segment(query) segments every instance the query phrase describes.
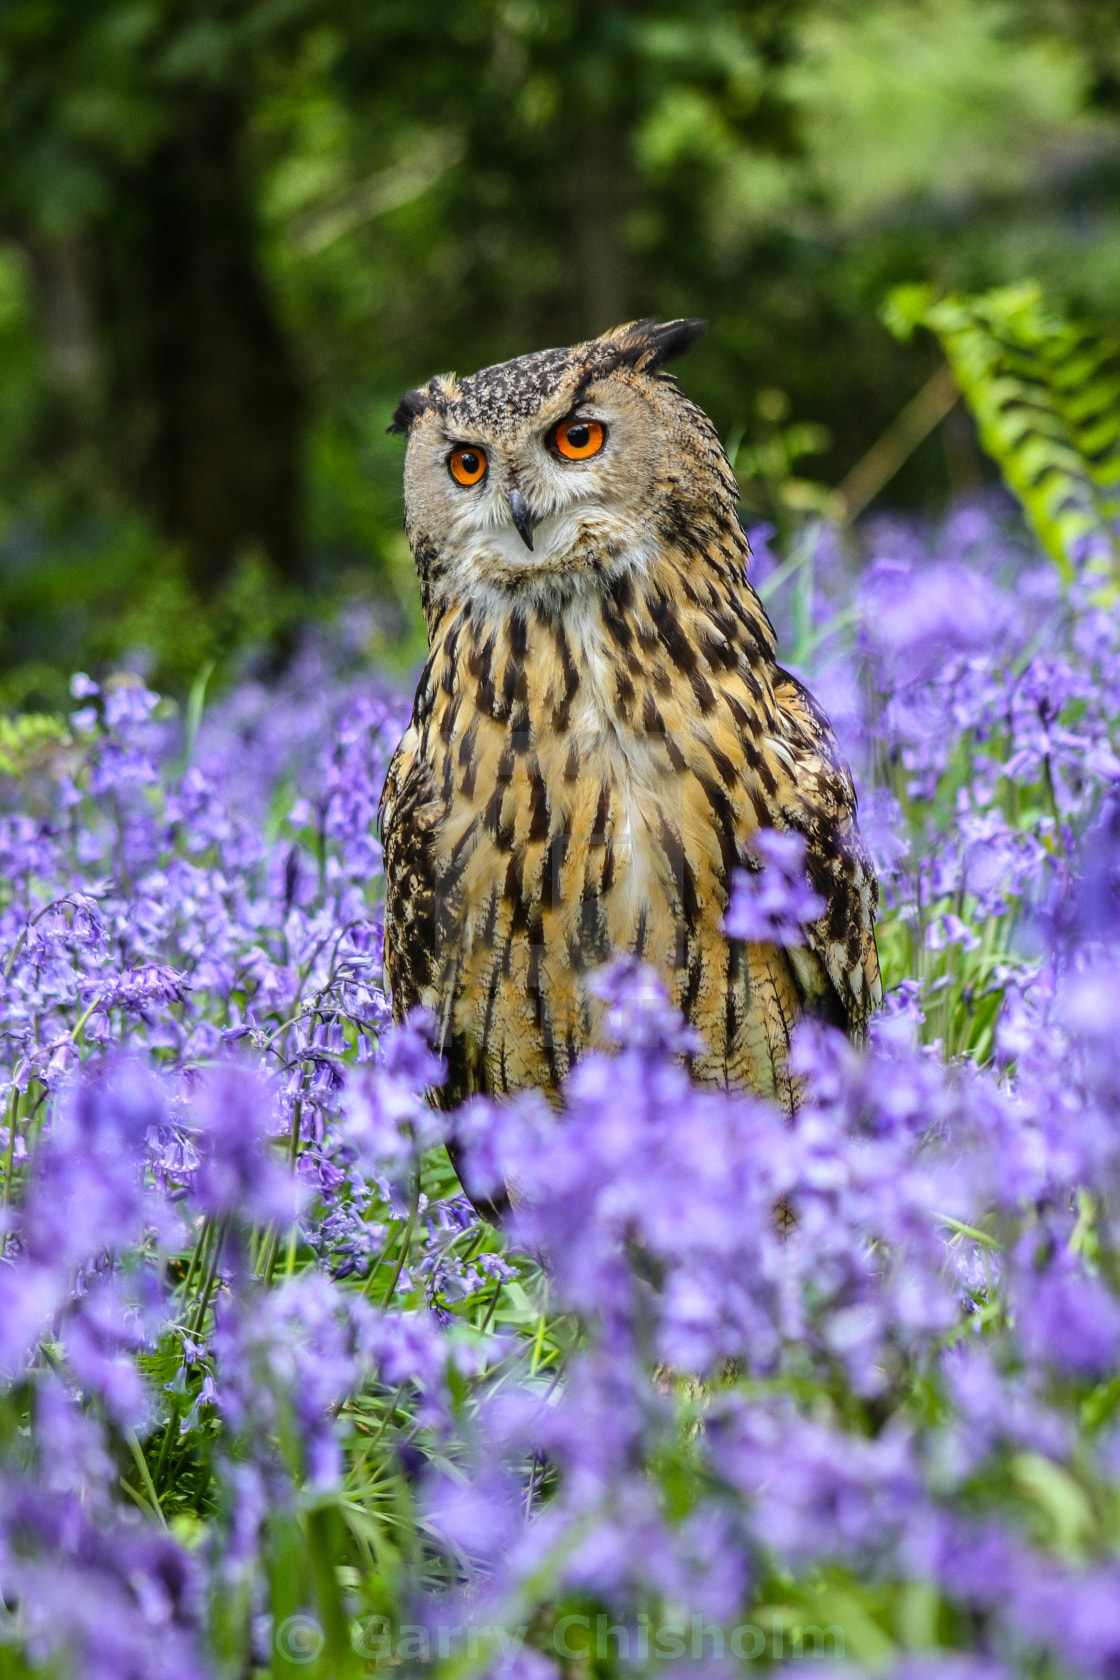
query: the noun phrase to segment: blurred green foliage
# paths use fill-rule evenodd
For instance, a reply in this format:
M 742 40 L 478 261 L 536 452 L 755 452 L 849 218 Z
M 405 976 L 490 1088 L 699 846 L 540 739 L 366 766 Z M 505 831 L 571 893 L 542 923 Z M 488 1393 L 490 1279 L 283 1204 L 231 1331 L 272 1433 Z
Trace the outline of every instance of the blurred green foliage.
M 88 0 L 10 0 L 0 13 L 0 702 L 60 705 L 66 669 L 133 658 L 183 692 L 200 666 L 253 650 L 282 658 L 298 618 L 373 597 L 377 645 L 415 647 L 415 592 L 400 529 L 400 444 L 383 432 L 399 391 L 441 369 L 468 369 L 645 314 L 704 314 L 713 324 L 683 376 L 734 447 L 749 509 L 780 524 L 837 508 L 831 494 L 936 369 L 940 351 L 928 333 L 899 343 L 878 318 L 883 296 L 904 282 L 967 295 L 1034 277 L 1064 311 L 1120 321 L 1120 33 L 1104 0 L 461 0 Z M 924 506 L 979 483 L 989 470 L 960 407 L 914 451 L 885 494 Z

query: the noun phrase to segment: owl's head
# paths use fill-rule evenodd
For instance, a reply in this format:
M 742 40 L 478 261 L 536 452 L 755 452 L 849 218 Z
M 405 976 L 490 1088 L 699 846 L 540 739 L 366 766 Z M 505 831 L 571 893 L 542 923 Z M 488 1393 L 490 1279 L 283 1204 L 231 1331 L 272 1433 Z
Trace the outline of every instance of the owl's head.
M 662 370 L 696 341 L 706 323 L 687 319 L 661 324 L 648 320 L 615 329 L 585 344 L 530 354 L 464 378 L 440 377 L 401 398 L 390 430 L 409 436 L 404 478 L 406 525 L 427 601 L 474 598 L 496 606 L 550 600 L 561 603 L 620 574 L 649 564 L 658 547 L 688 524 L 733 512 L 736 486 L 713 426 Z

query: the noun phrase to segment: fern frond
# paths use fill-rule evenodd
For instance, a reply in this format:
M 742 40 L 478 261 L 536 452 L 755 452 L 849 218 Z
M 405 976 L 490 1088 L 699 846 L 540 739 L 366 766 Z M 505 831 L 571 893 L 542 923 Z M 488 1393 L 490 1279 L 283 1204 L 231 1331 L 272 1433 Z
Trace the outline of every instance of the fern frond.
M 1120 344 L 1088 323 L 1069 320 L 1046 301 L 1037 285 L 1030 283 L 973 296 L 939 296 L 928 286 L 895 288 L 884 307 L 885 324 L 900 338 L 908 338 L 919 325 L 937 335 L 957 383 L 977 423 L 982 444 L 997 463 L 1009 488 L 1017 495 L 1039 537 L 1068 578 L 1090 556 L 1120 567 Z

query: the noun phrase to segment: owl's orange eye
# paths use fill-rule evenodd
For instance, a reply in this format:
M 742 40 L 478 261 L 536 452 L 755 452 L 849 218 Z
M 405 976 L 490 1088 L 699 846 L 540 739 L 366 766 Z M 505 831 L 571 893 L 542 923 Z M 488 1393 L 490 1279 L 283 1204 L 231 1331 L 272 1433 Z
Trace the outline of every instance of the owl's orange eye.
M 561 422 L 555 429 L 552 440 L 559 454 L 570 460 L 584 460 L 596 455 L 603 447 L 606 437 L 606 428 L 600 421 L 589 419 L 578 419 Z
M 455 481 L 462 486 L 469 487 L 479 483 L 486 473 L 488 463 L 486 454 L 482 449 L 475 447 L 460 447 L 453 451 L 448 461 L 449 470 Z

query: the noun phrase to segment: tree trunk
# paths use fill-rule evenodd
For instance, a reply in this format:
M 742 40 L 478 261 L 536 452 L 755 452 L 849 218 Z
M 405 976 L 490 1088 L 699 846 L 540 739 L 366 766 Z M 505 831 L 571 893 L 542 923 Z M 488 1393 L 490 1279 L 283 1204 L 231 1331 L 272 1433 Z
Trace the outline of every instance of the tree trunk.
M 574 136 L 572 171 L 572 246 L 577 332 L 582 338 L 598 334 L 629 319 L 629 283 L 625 223 L 631 200 L 627 129 L 619 122 L 591 119 Z
M 202 594 L 213 593 L 245 550 L 261 550 L 284 579 L 298 578 L 302 558 L 301 396 L 291 358 L 258 265 L 253 207 L 244 176 L 245 113 L 241 98 L 231 89 L 198 88 L 176 94 L 176 121 L 169 137 L 130 179 L 122 182 L 122 199 L 103 235 L 103 306 L 110 350 L 110 413 L 126 421 L 119 442 L 126 479 L 166 533 L 183 544 L 190 575 Z
M 631 97 L 628 82 L 633 73 L 628 54 L 627 16 L 633 9 L 633 0 L 581 0 L 578 29 L 579 38 L 573 80 L 568 90 L 570 181 L 570 259 L 572 270 L 571 307 L 578 336 L 593 336 L 628 319 L 632 300 L 625 222 L 636 198 L 629 127 Z

